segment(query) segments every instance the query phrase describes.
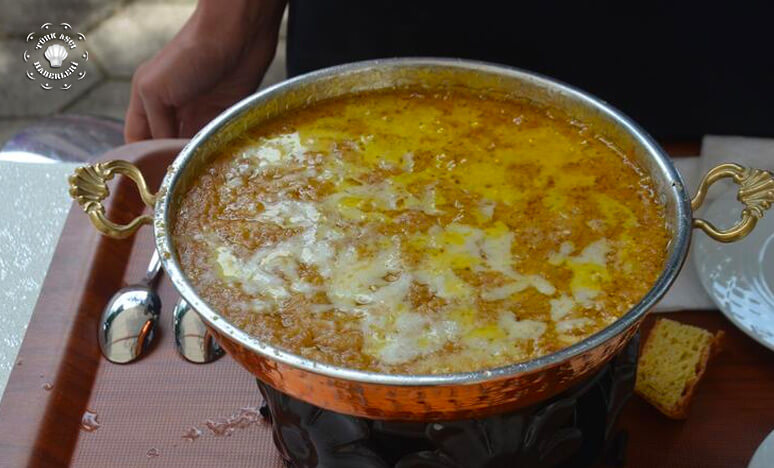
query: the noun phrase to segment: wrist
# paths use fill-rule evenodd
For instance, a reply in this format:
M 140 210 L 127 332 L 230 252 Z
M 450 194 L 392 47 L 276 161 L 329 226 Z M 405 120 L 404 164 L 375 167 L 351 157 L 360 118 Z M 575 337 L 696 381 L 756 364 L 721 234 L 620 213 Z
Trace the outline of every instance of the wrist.
M 197 31 L 203 34 L 214 35 L 221 33 L 227 37 L 239 41 L 249 38 L 253 38 L 256 34 L 265 33 L 278 27 L 287 0 L 198 0 L 192 19 Z

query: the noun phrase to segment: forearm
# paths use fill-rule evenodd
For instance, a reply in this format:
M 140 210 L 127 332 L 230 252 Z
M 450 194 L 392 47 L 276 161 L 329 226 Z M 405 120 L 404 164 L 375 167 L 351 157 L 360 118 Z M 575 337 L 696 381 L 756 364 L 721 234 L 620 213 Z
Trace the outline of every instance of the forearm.
M 192 25 L 199 31 L 206 31 L 220 39 L 227 38 L 244 43 L 257 39 L 275 39 L 287 0 L 199 0 L 191 20 Z

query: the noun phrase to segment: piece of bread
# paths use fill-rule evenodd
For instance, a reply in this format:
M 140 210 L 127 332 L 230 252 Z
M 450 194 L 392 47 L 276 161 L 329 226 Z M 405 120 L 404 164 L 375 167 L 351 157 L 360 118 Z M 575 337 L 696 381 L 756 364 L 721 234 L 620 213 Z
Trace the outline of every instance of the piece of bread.
M 667 416 L 674 419 L 687 419 L 689 406 L 698 384 L 706 369 L 709 358 L 717 349 L 723 334 L 722 330 L 715 335 L 704 329 L 667 319 L 658 319 L 647 338 L 638 362 L 635 392 Z

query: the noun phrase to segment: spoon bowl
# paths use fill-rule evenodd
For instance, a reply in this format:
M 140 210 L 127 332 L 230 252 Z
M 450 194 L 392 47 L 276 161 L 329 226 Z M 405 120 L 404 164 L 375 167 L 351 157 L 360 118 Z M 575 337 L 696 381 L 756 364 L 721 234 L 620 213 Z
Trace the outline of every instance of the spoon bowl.
M 129 363 L 137 359 L 148 349 L 156 334 L 161 308 L 161 301 L 159 296 L 153 288 L 153 283 L 160 270 L 160 261 L 157 253 L 154 249 L 154 253 L 145 276 L 138 284 L 128 286 L 119 290 L 114 294 L 104 310 L 101 319 L 98 340 L 103 356 L 111 362 L 121 364 Z
M 175 307 L 173 313 L 175 345 L 178 352 L 188 361 L 200 364 L 208 363 L 218 359 L 225 354 L 222 348 L 218 345 L 200 317 L 184 300 L 180 298 Z
M 104 356 L 113 363 L 129 363 L 139 358 L 154 339 L 161 309 L 161 302 L 158 294 L 150 288 L 138 285 L 123 288 L 114 295 L 103 313 L 99 338 L 100 347 Z

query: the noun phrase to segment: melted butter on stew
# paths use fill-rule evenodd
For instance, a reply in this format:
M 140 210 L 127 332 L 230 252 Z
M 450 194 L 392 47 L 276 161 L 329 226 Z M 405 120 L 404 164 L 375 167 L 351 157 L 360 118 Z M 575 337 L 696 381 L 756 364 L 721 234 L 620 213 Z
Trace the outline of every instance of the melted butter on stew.
M 226 147 L 201 174 L 181 201 L 174 234 L 182 267 L 205 300 L 246 331 L 273 344 L 315 360 L 360 369 L 396 373 L 437 373 L 479 370 L 531 359 L 570 345 L 612 323 L 643 297 L 662 269 L 668 237 L 661 204 L 654 197 L 652 183 L 626 155 L 581 123 L 566 121 L 530 104 L 458 92 L 439 94 L 395 91 L 357 95 L 318 103 L 250 129 L 244 137 Z

